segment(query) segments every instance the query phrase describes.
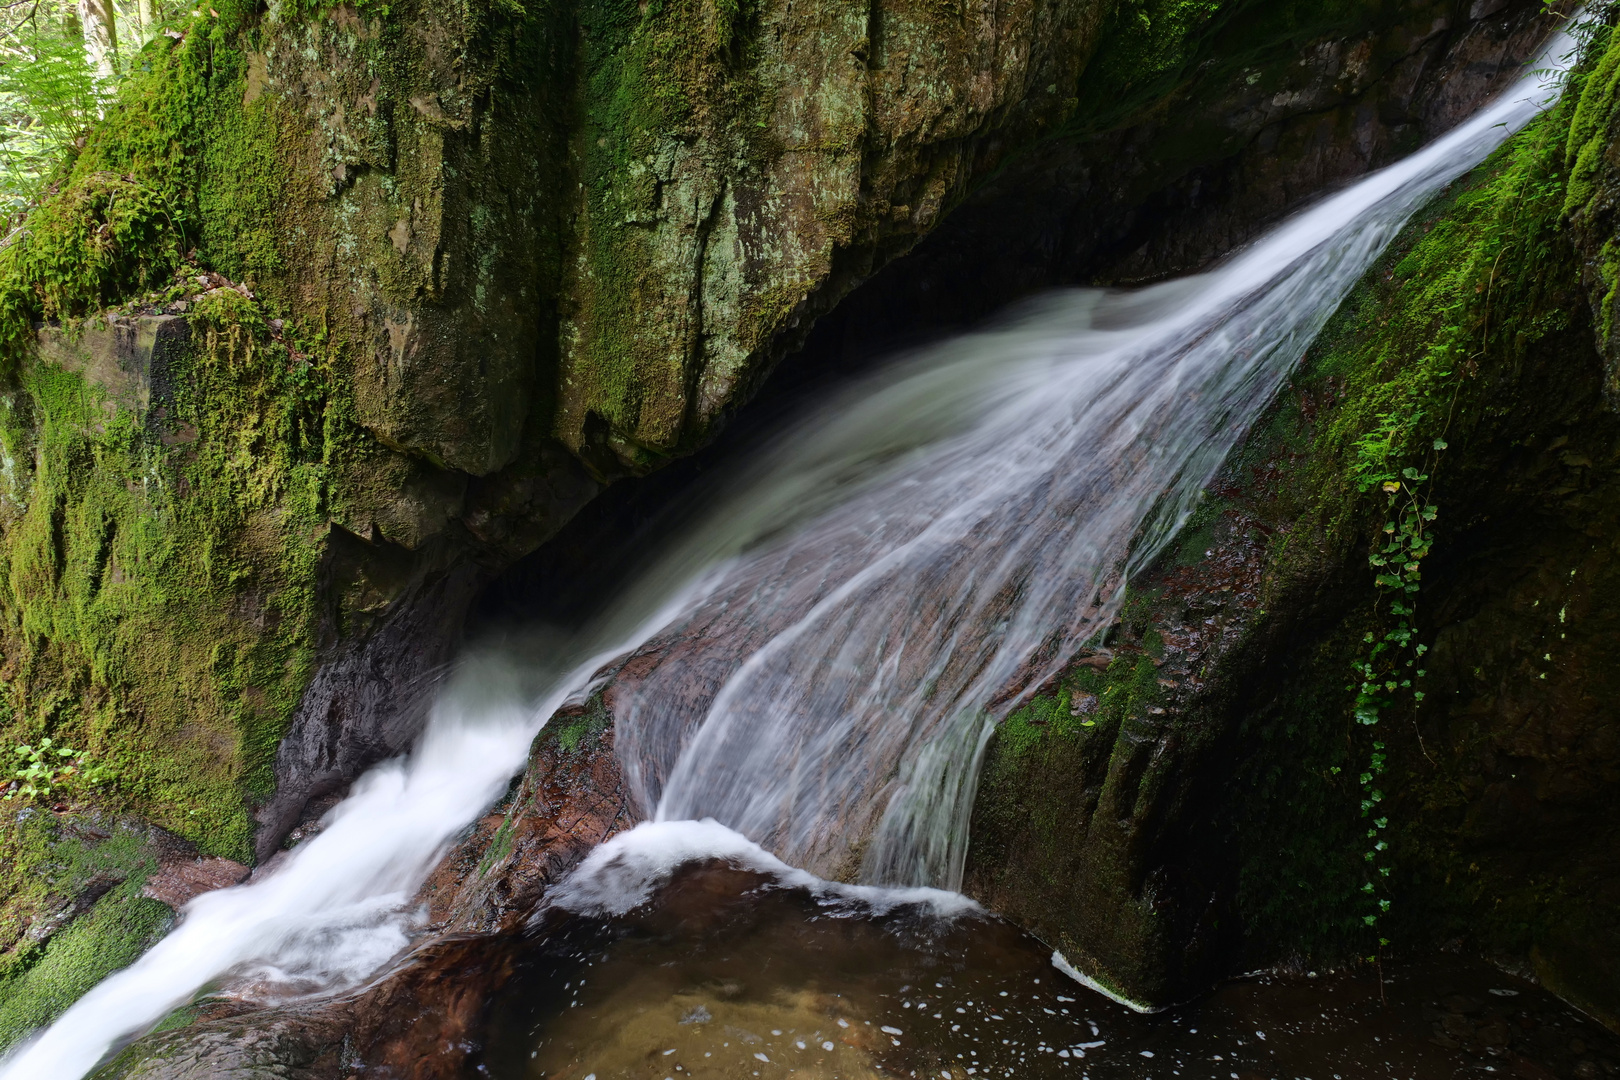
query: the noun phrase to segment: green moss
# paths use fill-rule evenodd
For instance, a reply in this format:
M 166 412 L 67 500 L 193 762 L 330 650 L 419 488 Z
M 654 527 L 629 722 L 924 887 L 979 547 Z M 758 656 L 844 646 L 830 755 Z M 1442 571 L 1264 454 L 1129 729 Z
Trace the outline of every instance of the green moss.
M 360 146 L 347 169 L 389 166 L 387 116 L 376 96 L 409 99 L 424 76 L 421 43 L 392 22 L 335 25 L 312 9 L 284 8 L 269 22 L 255 4 L 231 2 L 189 22 L 180 42 L 161 36 L 143 51 L 106 122 L 92 130 L 53 194 L 31 215 L 18 242 L 0 250 L 0 479 L 0 649 L 10 737 L 57 733 L 113 770 L 103 799 L 134 809 L 212 851 L 247 860 L 252 849 L 251 807 L 270 793 L 275 749 L 314 666 L 319 566 L 331 517 L 353 514 L 369 525 L 378 499 L 397 498 L 398 457 L 359 426 L 354 365 L 374 352 L 374 329 L 330 264 L 366 223 L 341 220 L 318 132 L 267 86 L 266 57 L 272 52 L 356 57 L 355 94 L 370 93 L 371 112 L 344 120 L 339 96 L 329 135 Z M 33 354 L 35 324 L 62 320 L 64 338 L 117 304 L 137 312 L 206 290 L 186 314 L 191 337 L 154 376 L 149 411 Z M 450 30 L 433 24 L 446 48 L 457 31 L 468 92 L 502 77 L 519 58 L 534 67 L 545 38 L 518 4 L 464 4 Z M 388 260 L 376 260 L 388 299 L 406 303 L 425 286 Z M 256 298 L 199 278 L 204 270 L 246 284 Z M 406 169 L 392 183 L 409 204 L 415 175 Z M 428 14 L 408 4 L 417 26 Z
M 293 361 L 287 348 L 268 340 L 254 304 L 227 290 L 193 314 L 191 348 L 171 351 L 168 374 L 174 388 L 165 422 L 143 422 L 79 375 L 40 362 L 26 368 L 21 393 L 36 421 L 34 463 L 20 514 L 7 529 L 0 559 L 0 623 L 14 667 L 15 739 L 48 732 L 87 748 L 92 758 L 112 769 L 112 796 L 208 850 L 246 861 L 251 853 L 250 801 L 270 793 L 274 751 L 312 667 L 323 454 L 318 397 L 307 392 L 314 375 Z
M 0 1049 L 7 1046 L 36 1028 L 52 1022 L 78 998 L 109 975 L 133 962 L 142 952 L 167 931 L 174 918 L 168 906 L 121 887 L 103 897 L 87 915 L 81 917 L 49 942 L 38 962 L 0 987 Z
M 104 299 L 133 293 L 164 276 L 178 260 L 184 239 L 162 191 L 108 170 L 87 168 L 75 176 L 61 195 L 48 201 L 27 220 L 27 238 L 0 251 L 0 343 L 12 357 L 26 344 L 34 318 L 72 317 L 100 306 Z
M 1239 776 L 1240 908 L 1255 940 L 1320 964 L 1338 962 L 1373 952 L 1377 935 L 1363 926 L 1366 837 L 1355 776 L 1367 766 L 1374 736 L 1389 744 L 1393 877 L 1391 921 L 1379 927 L 1401 947 L 1459 933 L 1502 950 L 1527 950 L 1532 926 L 1558 908 L 1534 880 L 1468 875 L 1457 830 L 1472 750 L 1464 746 L 1437 765 L 1416 737 L 1416 703 L 1408 692 L 1376 731 L 1354 723 L 1351 664 L 1391 617 L 1371 584 L 1376 570 L 1366 564 L 1387 513 L 1377 485 L 1410 465 L 1435 475 L 1443 550 L 1452 506 L 1446 494 L 1493 482 L 1470 474 L 1472 454 L 1482 454 L 1512 426 L 1532 359 L 1563 344 L 1578 327 L 1580 269 L 1566 234 L 1568 134 L 1588 101 L 1579 92 L 1609 94 L 1602 65 L 1589 82 L 1577 75 L 1573 92 L 1418 217 L 1343 305 L 1296 377 L 1291 398 L 1245 452 L 1283 463 L 1283 489 L 1310 494 L 1271 550 L 1269 604 L 1289 605 L 1286 589 L 1341 565 L 1366 599 L 1333 630 L 1297 647 L 1279 697 L 1245 717 L 1240 736 L 1249 756 Z M 1451 882 L 1478 886 L 1472 897 Z M 1321 415 L 1305 417 L 1302 401 Z
M 1083 777 L 1109 756 L 1100 752 L 1112 746 L 1122 726 L 1142 717 L 1164 698 L 1152 657 L 1142 653 L 1120 653 L 1102 670 L 1083 665 L 1071 668 L 1052 692 L 1037 695 L 999 724 L 985 755 L 975 807 L 975 842 L 994 847 L 1001 832 L 1018 832 L 1020 843 L 1034 843 L 1042 853 L 1035 861 L 1050 866 L 1063 864 L 1065 847 L 1073 843 L 1074 808 L 1071 799 L 1046 798 L 1038 786 L 1032 789 L 1030 776 L 1069 777 L 1074 784 L 1084 785 Z
M 1620 102 L 1620 40 L 1605 28 L 1604 39 L 1596 42 L 1593 51 L 1597 59 L 1590 72 L 1584 75 L 1582 88 L 1570 119 L 1565 145 L 1565 165 L 1570 173 L 1562 211 L 1569 216 L 1585 208 L 1595 193 L 1603 155 L 1610 145 L 1615 108 Z
M 1093 61 L 1085 68 L 1076 91 L 1076 108 L 1064 131 L 1071 136 L 1110 131 L 1186 104 L 1186 92 L 1196 84 L 1221 88 L 1241 76 L 1250 86 L 1292 66 L 1307 43 L 1323 37 L 1353 39 L 1395 14 L 1365 0 L 1124 0 L 1111 9 Z M 1206 131 L 1177 137 L 1179 145 L 1160 148 L 1160 154 L 1191 160 L 1207 155 L 1209 143 L 1222 139 L 1222 132 Z
M 583 715 L 549 723 L 539 739 L 543 743 L 548 742 L 557 746 L 565 754 L 574 754 L 582 745 L 593 748 L 599 736 L 611 726 L 612 718 L 600 696 L 592 696 Z
M 1212 31 L 1227 5 L 1220 0 L 1125 0 L 1114 7 L 1102 43 L 1081 84 L 1082 123 L 1091 128 L 1105 127 L 1152 100 L 1173 92 L 1195 62 L 1203 39 Z
M 1487 398 L 1492 382 L 1518 370 L 1522 356 L 1544 338 L 1568 327 L 1567 294 L 1573 254 L 1562 235 L 1565 186 L 1562 178 L 1563 138 L 1573 104 L 1569 98 L 1512 140 L 1399 243 L 1345 304 L 1309 365 L 1308 382 L 1341 386 L 1341 402 L 1314 441 L 1309 481 L 1326 529 L 1365 529 L 1374 497 L 1368 495 L 1371 461 L 1380 470 L 1433 458 L 1434 438 L 1463 439 L 1501 407 Z
M 78 996 L 105 975 L 129 963 L 167 927 L 172 918 L 165 905 L 141 897 L 140 890 L 159 862 L 146 831 L 126 822 L 110 822 L 100 816 L 58 815 L 12 803 L 0 810 L 0 891 L 7 899 L 0 911 L 0 1052 L 34 1027 L 50 1021 Z
M 618 453 L 647 469 L 702 433 L 683 431 L 685 388 L 698 331 L 695 322 L 684 332 L 671 331 L 691 319 L 687 297 L 663 295 L 668 259 L 684 257 L 660 247 L 692 240 L 661 235 L 658 222 L 671 213 L 665 202 L 701 199 L 717 204 L 725 182 L 711 173 L 717 160 L 744 171 L 757 168 L 776 151 L 763 137 L 772 101 L 760 74 L 761 44 L 757 34 L 746 32 L 758 15 L 752 2 L 713 4 L 700 0 L 672 0 L 639 6 L 629 0 L 594 0 L 581 8 L 584 82 L 576 139 L 585 201 L 573 322 L 582 336 L 574 345 L 579 410 L 596 415 L 615 433 Z M 717 207 L 707 204 L 695 209 L 702 229 Z M 677 205 L 676 217 L 694 209 Z

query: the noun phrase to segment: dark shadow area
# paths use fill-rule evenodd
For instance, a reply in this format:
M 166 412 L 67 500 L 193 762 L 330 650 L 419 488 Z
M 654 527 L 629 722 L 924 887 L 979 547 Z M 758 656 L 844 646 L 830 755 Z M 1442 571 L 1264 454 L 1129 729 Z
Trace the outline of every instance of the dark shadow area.
M 703 512 L 707 482 L 721 465 L 745 459 L 808 409 L 892 359 L 970 328 L 974 324 L 940 325 L 931 310 L 872 310 L 868 305 L 848 314 L 842 307 L 818 322 L 804 347 L 781 362 L 754 399 L 738 411 L 711 444 L 689 458 L 678 459 L 650 475 L 617 481 L 581 510 L 557 536 L 502 575 L 481 594 L 468 618 L 467 637 L 494 641 L 535 621 L 575 627 L 594 613 L 643 566 L 660 541 Z M 905 277 L 904 259 L 878 278 Z M 976 319 L 978 324 L 996 321 L 994 312 Z

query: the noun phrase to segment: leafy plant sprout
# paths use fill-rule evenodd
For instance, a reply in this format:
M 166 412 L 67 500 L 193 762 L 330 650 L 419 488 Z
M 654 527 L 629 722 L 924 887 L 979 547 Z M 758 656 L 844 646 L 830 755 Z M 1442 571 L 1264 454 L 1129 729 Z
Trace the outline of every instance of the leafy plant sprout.
M 7 802 L 17 797 L 27 798 L 51 795 L 55 789 L 80 772 L 83 765 L 82 757 L 74 760 L 79 753 L 68 746 L 55 746 L 51 738 L 45 736 L 35 745 L 24 744 L 15 747 L 15 755 L 20 759 L 19 767 L 14 770 L 15 779 L 3 797 Z

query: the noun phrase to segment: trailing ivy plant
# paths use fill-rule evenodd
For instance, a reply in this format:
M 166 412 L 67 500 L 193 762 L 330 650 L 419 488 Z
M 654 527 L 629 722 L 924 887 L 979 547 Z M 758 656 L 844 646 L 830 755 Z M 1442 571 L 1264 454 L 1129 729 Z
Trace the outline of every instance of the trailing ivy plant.
M 1385 415 L 1378 427 L 1356 441 L 1354 475 L 1363 494 L 1378 489 L 1385 497 L 1381 544 L 1369 556 L 1378 594 L 1376 606 L 1384 631 L 1368 630 L 1363 639 L 1364 650 L 1354 660 L 1354 720 L 1372 735 L 1367 761 L 1358 778 L 1362 795 L 1360 809 L 1366 824 L 1366 879 L 1361 888 L 1370 908 L 1361 918 L 1375 932 L 1391 905 L 1385 884 L 1391 870 L 1384 857 L 1389 845 L 1382 835 L 1389 825 L 1380 781 L 1387 764 L 1386 744 L 1373 729 L 1392 711 L 1400 695 L 1410 692 L 1414 708 L 1425 696 L 1419 685 L 1426 672 L 1420 665 L 1428 647 L 1417 640 L 1415 621 L 1421 584 L 1421 564 L 1433 547 L 1432 527 L 1439 510 L 1430 500 L 1430 474 L 1448 443 L 1436 437 L 1426 467 L 1407 466 L 1395 471 L 1401 445 L 1424 416 L 1417 409 L 1403 415 Z M 1380 935 L 1371 962 L 1376 962 L 1388 940 Z

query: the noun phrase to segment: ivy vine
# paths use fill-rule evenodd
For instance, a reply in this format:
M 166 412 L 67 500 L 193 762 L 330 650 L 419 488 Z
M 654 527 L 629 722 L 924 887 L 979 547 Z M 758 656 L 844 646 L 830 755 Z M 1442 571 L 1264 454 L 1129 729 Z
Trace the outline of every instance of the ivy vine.
M 1377 429 L 1356 441 L 1357 461 L 1353 471 L 1362 493 L 1376 489 L 1386 495 L 1380 545 L 1369 556 L 1379 596 L 1374 610 L 1386 615 L 1384 632 L 1368 631 L 1362 640 L 1365 647 L 1353 661 L 1354 720 L 1372 735 L 1366 763 L 1358 776 L 1361 815 L 1366 823 L 1366 879 L 1360 889 L 1369 904 L 1362 922 L 1377 935 L 1377 950 L 1367 961 L 1375 963 L 1389 941 L 1378 930 L 1391 905 L 1386 883 L 1391 871 L 1386 858 L 1389 846 L 1384 834 L 1389 825 L 1381 782 L 1388 760 L 1386 744 L 1374 730 L 1391 712 L 1400 696 L 1409 691 L 1414 707 L 1425 698 L 1420 682 L 1427 672 L 1421 665 L 1429 646 L 1417 641 L 1416 618 L 1422 563 L 1433 547 L 1433 525 L 1439 510 L 1430 499 L 1430 472 L 1447 445 L 1443 437 L 1433 440 L 1429 472 L 1410 465 L 1395 472 L 1390 463 L 1423 415 L 1415 410 L 1406 416 L 1386 416 Z M 1419 731 L 1419 746 L 1428 756 Z

